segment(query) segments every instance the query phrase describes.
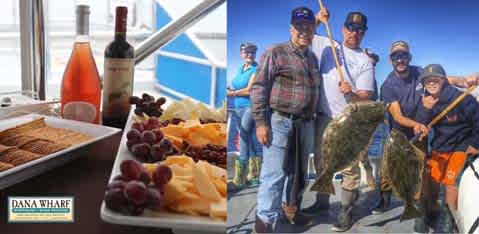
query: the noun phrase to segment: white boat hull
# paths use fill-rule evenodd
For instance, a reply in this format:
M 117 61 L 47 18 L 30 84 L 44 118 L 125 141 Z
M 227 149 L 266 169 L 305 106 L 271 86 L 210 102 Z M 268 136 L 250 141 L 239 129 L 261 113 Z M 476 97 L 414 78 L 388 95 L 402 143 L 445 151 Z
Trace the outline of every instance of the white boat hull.
M 457 221 L 458 227 L 462 233 L 467 233 L 479 215 L 479 179 L 475 177 L 471 167 L 468 167 L 464 173 L 461 179 L 459 187 L 458 202 L 458 219 Z M 476 159 L 473 163 L 473 165 L 479 174 L 479 159 Z M 479 227 L 472 233 L 479 234 Z

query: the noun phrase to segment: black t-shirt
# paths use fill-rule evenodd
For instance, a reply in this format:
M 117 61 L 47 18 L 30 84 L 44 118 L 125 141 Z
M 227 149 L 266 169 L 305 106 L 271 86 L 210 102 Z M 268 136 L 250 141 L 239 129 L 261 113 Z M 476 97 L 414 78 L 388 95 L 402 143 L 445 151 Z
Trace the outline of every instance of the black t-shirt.
M 410 72 L 408 78 L 402 78 L 398 77 L 394 71 L 390 73 L 381 87 L 381 100 L 387 103 L 391 103 L 395 101 L 399 103 L 402 114 L 407 118 L 414 119 L 416 113 L 419 105 L 421 105 L 421 100 L 424 90 L 422 85 L 418 78 L 421 73 L 423 69 L 419 67 L 415 66 L 410 66 Z M 392 128 L 399 130 L 405 134 L 408 138 L 412 138 L 414 135 L 412 128 L 407 128 L 400 125 L 390 116 L 389 119 Z

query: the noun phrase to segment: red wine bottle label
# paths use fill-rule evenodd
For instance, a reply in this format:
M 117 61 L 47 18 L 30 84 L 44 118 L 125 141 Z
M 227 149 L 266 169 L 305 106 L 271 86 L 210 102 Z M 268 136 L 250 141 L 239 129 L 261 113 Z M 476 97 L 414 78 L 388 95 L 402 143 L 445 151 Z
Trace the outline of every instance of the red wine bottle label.
M 134 62 L 134 59 L 120 59 L 106 58 L 104 65 L 104 75 L 103 98 L 103 115 L 112 118 L 120 118 L 128 116 L 130 109 L 129 98 L 132 94 L 133 88 Z
M 78 102 L 70 102 L 64 105 L 63 110 L 63 118 L 68 119 L 92 123 L 94 122 L 96 118 L 98 113 L 97 114 L 96 108 L 93 104 L 86 102 L 76 101 Z

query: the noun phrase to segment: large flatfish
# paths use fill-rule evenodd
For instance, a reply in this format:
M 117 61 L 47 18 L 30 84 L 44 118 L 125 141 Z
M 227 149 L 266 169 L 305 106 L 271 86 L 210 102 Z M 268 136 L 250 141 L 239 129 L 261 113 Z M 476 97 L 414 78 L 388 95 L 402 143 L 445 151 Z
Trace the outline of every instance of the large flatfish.
M 334 188 L 332 184 L 332 180 L 334 173 L 341 171 L 357 163 L 361 158 L 361 152 L 366 152 L 365 148 L 369 145 L 370 140 L 378 125 L 384 121 L 384 115 L 386 110 L 386 106 L 383 102 L 363 101 L 350 104 L 345 110 L 336 117 L 330 121 L 323 134 L 323 141 L 317 143 L 321 145 L 321 155 L 320 163 L 322 171 L 310 190 L 318 191 L 324 193 L 335 194 Z
M 402 199 L 405 203 L 405 208 L 400 218 L 401 221 L 418 217 L 423 214 L 414 206 L 415 200 L 419 199 L 422 189 L 422 185 L 425 153 L 414 145 L 408 141 L 407 137 L 401 132 L 393 128 L 386 141 L 384 147 L 384 152 L 382 166 L 382 173 L 389 177 L 392 184 L 393 190 L 396 196 Z

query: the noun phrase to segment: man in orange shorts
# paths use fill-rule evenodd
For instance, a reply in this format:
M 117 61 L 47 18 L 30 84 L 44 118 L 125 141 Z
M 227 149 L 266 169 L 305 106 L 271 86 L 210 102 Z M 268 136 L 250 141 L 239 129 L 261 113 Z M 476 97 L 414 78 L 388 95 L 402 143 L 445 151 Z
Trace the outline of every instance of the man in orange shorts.
M 443 233 L 452 233 L 454 229 L 454 221 L 453 216 L 456 216 L 458 189 L 456 184 L 456 180 L 462 169 L 468 155 L 474 155 L 478 153 L 479 143 L 479 104 L 475 98 L 468 94 L 463 100 L 435 125 L 433 126 L 434 134 L 431 144 L 432 150 L 431 158 L 428 160 L 427 164 L 430 170 L 432 179 L 436 182 L 445 186 L 445 203 L 442 208 L 439 218 L 441 223 L 440 230 L 434 230 Z M 417 121 L 427 124 L 459 96 L 462 93 L 448 83 L 444 69 L 439 65 L 435 64 L 427 65 L 419 78 L 425 88 L 425 96 L 430 99 L 435 104 L 430 108 L 418 108 L 422 111 L 417 113 Z

